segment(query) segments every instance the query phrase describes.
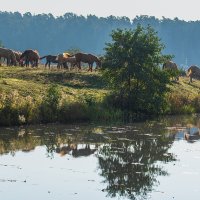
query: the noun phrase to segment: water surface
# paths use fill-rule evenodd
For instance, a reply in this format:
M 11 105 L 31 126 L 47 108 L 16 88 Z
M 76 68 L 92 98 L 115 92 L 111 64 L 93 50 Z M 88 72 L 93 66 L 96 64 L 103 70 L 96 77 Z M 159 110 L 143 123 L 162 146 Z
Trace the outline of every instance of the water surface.
M 168 117 L 153 121 L 147 121 L 143 123 L 139 123 L 122 125 L 89 125 L 85 124 L 67 125 L 44 125 L 13 128 L 0 128 L 0 193 L 1 199 L 8 200 L 30 200 L 41 199 L 48 200 L 79 199 L 90 199 L 95 198 L 95 200 L 122 199 L 146 199 L 159 200 L 180 199 L 185 200 L 189 198 L 195 200 L 199 199 L 200 186 L 200 136 L 199 131 L 200 123 L 199 116 L 181 116 L 177 117 Z

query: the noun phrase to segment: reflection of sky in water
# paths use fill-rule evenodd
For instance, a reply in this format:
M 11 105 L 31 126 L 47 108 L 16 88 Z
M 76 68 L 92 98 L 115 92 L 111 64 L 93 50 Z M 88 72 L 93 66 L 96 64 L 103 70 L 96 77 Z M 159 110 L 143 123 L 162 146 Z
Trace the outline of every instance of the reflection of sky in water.
M 151 195 L 151 199 L 155 199 L 156 200 L 160 199 L 164 200 L 171 199 L 178 199 L 185 200 L 189 199 L 194 200 L 199 200 L 200 184 L 200 142 L 192 143 L 188 143 L 184 140 L 175 141 L 169 152 L 174 152 L 177 156 L 178 162 L 174 163 L 170 163 L 167 165 L 165 165 L 165 168 L 171 176 L 165 177 L 159 177 L 160 184 Z
M 78 134 L 74 136 L 78 142 L 78 149 L 84 149 L 86 144 L 92 143 L 91 149 L 98 148 L 98 150 L 86 156 L 74 157 L 72 153 L 74 147 L 64 155 L 56 152 L 56 146 L 51 154 L 47 153 L 47 145 L 50 150 L 53 144 L 59 141 L 58 146 L 63 147 L 68 147 L 67 138 L 73 141 L 73 135 L 74 129 L 67 129 L 67 134 L 59 138 L 55 134 L 55 130 L 51 130 L 51 136 L 48 135 L 49 130 L 42 131 L 46 135 L 40 139 L 40 134 L 32 136 L 28 134 L 27 138 L 14 138 L 10 139 L 10 149 L 15 142 L 17 148 L 13 157 L 11 153 L 0 155 L 0 197 L 4 200 L 33 200 L 37 199 L 52 200 L 62 200 L 66 199 L 75 200 L 93 199 L 97 200 L 108 199 L 118 199 L 118 192 L 129 191 L 127 186 L 136 186 L 139 192 L 148 189 L 146 199 L 157 200 L 162 200 L 177 199 L 186 200 L 190 199 L 195 200 L 199 199 L 200 186 L 200 141 L 197 136 L 194 143 L 188 142 L 185 138 L 186 130 L 178 130 L 174 125 L 174 119 L 166 123 L 150 123 L 131 126 L 124 126 L 108 128 L 100 126 L 92 129 L 92 132 L 80 128 Z M 123 184 L 119 187 L 116 183 L 116 179 L 122 177 L 126 177 L 128 182 L 125 189 Z M 27 146 L 34 150 L 25 153 L 20 150 L 20 146 L 26 142 L 31 146 Z M 198 129 L 191 127 L 188 132 L 191 136 L 196 135 Z M 108 192 L 111 194 L 117 192 L 115 197 L 112 198 L 108 196 Z M 145 199 L 139 194 L 137 194 L 137 199 Z M 149 185 L 142 182 L 142 180 L 149 180 Z M 131 165 L 127 164 L 131 157 L 132 160 Z M 32 144 L 34 148 L 29 144 L 33 138 Z M 126 196 L 122 199 L 131 199 Z M 61 130 L 66 130 L 62 126 Z M 85 136 L 80 137 L 80 133 Z M 127 178 L 131 176 L 131 181 Z M 120 172 L 124 173 L 121 177 Z M 5 141 L 9 141 L 8 137 Z M 125 172 L 129 172 L 128 176 Z
M 15 156 L 5 155 L 0 157 L 0 194 L 2 199 L 9 200 L 14 200 L 19 199 L 23 200 L 27 199 L 31 200 L 40 199 L 73 199 L 91 199 L 93 196 L 96 200 L 109 199 L 104 192 L 100 191 L 106 186 L 102 183 L 103 179 L 98 175 L 97 164 L 98 166 L 97 159 L 94 154 L 88 157 L 73 158 L 69 155 L 62 157 L 58 154 L 55 154 L 53 159 L 46 157 L 46 149 L 43 147 L 37 147 L 35 150 L 29 153 L 17 152 Z M 198 142 L 191 144 L 183 140 L 181 141 L 175 141 L 173 146 L 170 150 L 170 152 L 175 152 L 179 161 L 170 163 L 166 165 L 159 163 L 161 166 L 163 165 L 165 169 L 171 176 L 161 176 L 157 179 L 160 183 L 159 187 L 154 187 L 154 191 L 148 195 L 150 199 L 156 200 L 161 199 L 180 199 L 184 200 L 189 198 L 195 200 L 199 199 L 200 186 L 200 143 Z M 3 178 L 5 182 L 2 181 Z
M 97 160 L 94 155 L 87 157 L 74 158 L 68 155 L 61 158 L 59 154 L 55 154 L 53 159 L 45 157 L 46 151 L 44 147 L 37 147 L 33 152 L 29 153 L 24 153 L 20 152 L 16 153 L 15 157 L 10 156 L 0 156 L 0 194 L 1 198 L 6 200 L 27 199 L 31 200 L 40 199 L 90 199 L 91 197 L 95 197 L 95 199 L 104 199 L 106 194 L 101 191 L 103 188 L 100 182 L 103 180 L 98 176 L 97 165 Z M 2 183 L 2 179 L 8 180 Z M 8 166 L 2 166 L 2 164 L 6 165 Z M 15 180 L 17 182 L 10 182 Z

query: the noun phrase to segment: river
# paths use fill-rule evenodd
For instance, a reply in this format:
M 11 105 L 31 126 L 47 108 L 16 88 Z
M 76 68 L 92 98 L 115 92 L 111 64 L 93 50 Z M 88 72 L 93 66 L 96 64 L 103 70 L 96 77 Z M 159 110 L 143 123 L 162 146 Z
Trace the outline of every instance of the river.
M 200 121 L 199 116 L 172 116 L 139 123 L 106 125 L 84 124 L 62 125 L 58 124 L 0 128 L 0 195 L 2 200 L 34 200 L 38 199 L 47 200 L 62 200 L 67 199 L 74 200 L 81 199 L 79 200 L 93 199 L 97 200 L 120 199 L 136 199 L 167 200 L 171 199 L 186 200 L 190 199 L 195 200 L 199 199 L 200 187 L 200 135 L 199 131 L 200 125 Z

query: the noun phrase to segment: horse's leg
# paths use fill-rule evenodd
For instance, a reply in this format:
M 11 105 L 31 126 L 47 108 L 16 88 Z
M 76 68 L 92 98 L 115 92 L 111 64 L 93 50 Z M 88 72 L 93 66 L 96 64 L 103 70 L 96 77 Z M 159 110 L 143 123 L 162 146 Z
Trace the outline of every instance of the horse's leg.
M 64 62 L 63 65 L 64 68 L 69 70 L 69 68 L 67 62 Z
M 9 59 L 7 57 L 7 62 L 6 63 L 8 67 L 9 65 Z
M 81 62 L 79 62 L 78 67 L 80 71 L 81 69 Z
M 190 80 L 189 83 L 192 83 L 192 76 L 190 76 Z
M 50 60 L 48 64 L 49 68 L 50 70 L 50 65 L 51 63 Z
M 92 72 L 92 64 L 89 64 L 89 69 L 87 70 Z
M 45 64 L 45 68 L 46 70 L 46 66 L 47 66 L 49 62 L 47 60 Z
M 29 62 L 26 58 L 25 64 L 26 62 L 26 67 L 29 67 Z
M 90 70 L 91 70 L 92 73 L 93 64 L 92 62 L 91 66 Z
M 90 63 L 88 66 L 88 73 L 90 70 Z

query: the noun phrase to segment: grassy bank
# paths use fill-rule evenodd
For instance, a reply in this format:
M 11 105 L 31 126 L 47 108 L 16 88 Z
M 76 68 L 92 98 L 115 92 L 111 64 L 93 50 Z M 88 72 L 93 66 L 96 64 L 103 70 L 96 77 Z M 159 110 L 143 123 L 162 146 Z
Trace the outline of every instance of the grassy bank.
M 167 114 L 182 114 L 199 113 L 200 111 L 200 81 L 198 80 L 194 80 L 192 84 L 191 82 L 189 85 L 189 78 L 187 77 L 180 77 L 180 78 L 179 82 L 175 83 L 173 83 L 170 87 L 171 91 L 167 94 L 168 109 Z
M 34 123 L 63 122 L 92 121 L 105 121 L 114 118 L 119 118 L 121 114 L 117 111 L 109 110 L 109 108 L 105 108 L 102 104 L 104 97 L 109 91 L 107 90 L 100 74 L 96 72 L 91 73 L 84 71 L 79 72 L 75 71 L 58 70 L 54 69 L 51 70 L 42 68 L 37 69 L 33 68 L 7 67 L 0 67 L 0 125 L 9 125 L 30 124 Z
M 98 121 L 121 120 L 123 115 L 121 111 L 112 109 L 104 103 L 104 98 L 109 91 L 103 81 L 100 73 L 96 72 L 91 73 L 84 71 L 79 72 L 75 71 L 58 70 L 52 69 L 52 70 L 41 68 L 37 69 L 31 68 L 9 67 L 0 67 L 0 125 L 14 125 L 38 123 L 59 122 L 68 123 L 66 122 L 89 121 Z M 171 86 L 171 92 L 167 94 L 168 109 L 165 114 L 180 114 L 200 112 L 200 81 L 195 80 L 192 84 L 188 84 L 188 77 L 181 77 L 179 83 L 173 83 Z

